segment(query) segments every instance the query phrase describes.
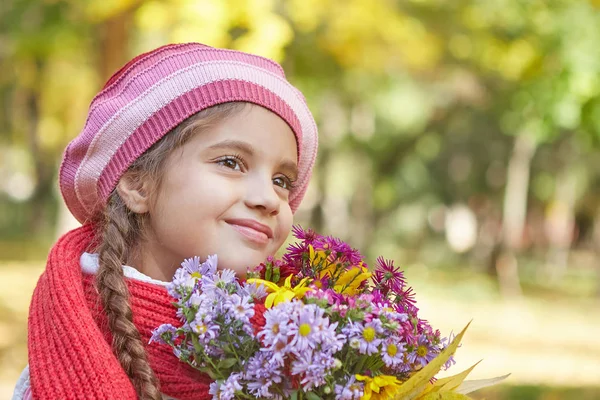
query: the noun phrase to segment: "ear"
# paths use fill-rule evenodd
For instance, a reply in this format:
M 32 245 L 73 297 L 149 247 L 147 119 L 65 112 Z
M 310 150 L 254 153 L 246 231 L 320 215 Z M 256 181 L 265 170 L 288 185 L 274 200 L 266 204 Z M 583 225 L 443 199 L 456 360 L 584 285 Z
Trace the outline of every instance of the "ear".
M 150 201 L 149 196 L 149 185 L 147 180 L 138 178 L 130 174 L 125 173 L 120 179 L 117 185 L 116 189 L 125 204 L 132 212 L 140 214 L 147 213 L 149 210 Z

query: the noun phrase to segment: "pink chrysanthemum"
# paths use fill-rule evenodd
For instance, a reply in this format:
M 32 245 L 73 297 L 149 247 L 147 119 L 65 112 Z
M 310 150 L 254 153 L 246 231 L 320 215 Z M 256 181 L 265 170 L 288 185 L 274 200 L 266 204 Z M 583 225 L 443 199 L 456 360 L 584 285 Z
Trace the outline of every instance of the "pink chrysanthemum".
M 373 280 L 383 293 L 386 294 L 391 291 L 393 293 L 401 293 L 405 285 L 405 278 L 403 273 L 399 267 L 395 267 L 393 260 L 386 260 L 382 257 L 378 257 Z

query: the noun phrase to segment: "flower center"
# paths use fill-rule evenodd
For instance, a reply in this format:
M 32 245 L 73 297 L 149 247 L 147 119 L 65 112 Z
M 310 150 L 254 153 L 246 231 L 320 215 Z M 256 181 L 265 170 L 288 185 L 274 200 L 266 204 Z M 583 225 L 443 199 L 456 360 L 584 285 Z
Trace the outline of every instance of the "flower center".
M 281 350 L 285 349 L 286 345 L 284 342 L 280 341 L 279 341 L 275 344 L 274 348 L 276 352 L 283 351 Z
M 417 348 L 417 355 L 421 357 L 423 357 L 427 355 L 428 351 L 427 347 L 422 345 Z
M 375 332 L 374 328 L 370 327 L 366 327 L 363 331 L 363 338 L 368 342 L 370 342 L 374 340 L 375 336 Z
M 280 332 L 279 325 L 280 324 L 274 324 L 272 327 L 272 331 L 274 334 L 278 334 Z
M 191 275 L 191 277 L 199 279 L 203 278 L 202 277 L 202 276 L 199 272 L 195 271 L 197 272 L 193 272 Z
M 394 344 L 389 344 L 387 347 L 387 354 L 391 357 L 395 356 L 397 354 L 397 350 L 398 350 L 396 345 Z
M 202 334 L 207 332 L 207 325 L 203 324 L 197 324 L 197 329 L 198 333 Z
M 311 328 L 309 324 L 305 323 L 300 325 L 299 330 L 300 335 L 305 337 L 309 335 L 311 331 Z

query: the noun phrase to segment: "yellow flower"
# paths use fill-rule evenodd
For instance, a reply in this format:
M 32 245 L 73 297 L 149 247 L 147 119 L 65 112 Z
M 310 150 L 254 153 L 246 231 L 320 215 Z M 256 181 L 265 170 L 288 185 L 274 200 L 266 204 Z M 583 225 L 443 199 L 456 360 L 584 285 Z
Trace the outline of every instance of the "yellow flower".
M 349 295 L 356 295 L 358 292 L 358 288 L 362 282 L 370 278 L 372 274 L 368 270 L 362 263 L 358 266 L 354 266 L 347 270 L 341 273 L 339 277 L 335 283 L 334 290 L 339 293 Z
M 342 272 L 337 277 L 333 288 L 337 293 L 349 295 L 356 295 L 358 292 L 358 288 L 362 282 L 370 278 L 372 274 L 368 270 L 361 261 L 360 265 L 353 266 Z M 319 277 L 321 279 L 327 276 L 332 277 L 338 272 L 336 270 L 337 266 L 331 255 L 328 256 L 325 250 L 315 250 L 312 245 L 309 245 L 309 260 L 312 266 L 320 266 Z M 317 283 L 321 284 L 318 280 Z
M 371 378 L 371 377 L 356 374 L 355 376 L 358 381 L 364 381 L 364 393 L 360 400 L 371 400 L 388 399 L 393 398 L 401 383 L 395 376 L 382 375 Z
M 316 251 L 312 245 L 309 245 L 309 260 L 312 265 L 316 262 L 321 262 L 327 260 L 328 256 L 325 250 L 323 250 L 323 249 Z
M 331 261 L 331 255 L 327 256 L 326 250 L 315 250 L 313 246 L 309 244 L 309 261 L 311 266 L 320 267 L 319 278 L 323 278 L 327 275 L 332 276 L 335 272 L 336 267 Z
M 247 280 L 248 283 L 263 284 L 270 293 L 265 300 L 265 307 L 268 308 L 283 302 L 288 302 L 295 298 L 302 298 L 306 293 L 312 289 L 308 287 L 307 281 L 310 279 L 305 277 L 299 284 L 292 288 L 291 283 L 292 276 L 291 275 L 286 278 L 283 286 L 281 287 L 274 283 L 266 280 L 252 278 Z

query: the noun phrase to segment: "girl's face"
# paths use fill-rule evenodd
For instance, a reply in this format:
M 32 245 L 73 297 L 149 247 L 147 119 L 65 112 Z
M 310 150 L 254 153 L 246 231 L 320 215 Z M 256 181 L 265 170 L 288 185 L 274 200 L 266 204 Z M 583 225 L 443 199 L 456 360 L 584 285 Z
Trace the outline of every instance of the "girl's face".
M 208 255 L 217 254 L 219 268 L 233 269 L 240 277 L 245 277 L 247 268 L 257 265 L 276 252 L 283 243 L 291 229 L 293 217 L 288 201 L 291 187 L 297 176 L 297 150 L 295 136 L 287 124 L 275 114 L 259 106 L 248 105 L 239 113 L 210 129 L 195 135 L 184 145 L 170 154 L 166 161 L 161 183 L 148 209 L 150 217 L 148 240 L 141 245 L 137 267 L 155 279 L 170 280 L 182 261 L 193 256 L 199 256 L 204 260 Z

